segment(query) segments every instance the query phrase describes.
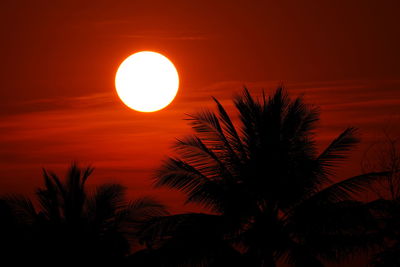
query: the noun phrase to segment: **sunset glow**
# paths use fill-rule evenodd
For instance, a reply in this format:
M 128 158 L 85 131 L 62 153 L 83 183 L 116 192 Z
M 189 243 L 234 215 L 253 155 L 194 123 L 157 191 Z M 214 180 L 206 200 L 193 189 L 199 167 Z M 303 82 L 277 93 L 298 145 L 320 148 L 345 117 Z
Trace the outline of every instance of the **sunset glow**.
M 400 0 L 366 1 L 257 1 L 105 0 L 70 1 L 0 0 L 1 71 L 0 77 L 0 266 L 81 267 L 249 267 L 373 267 L 400 266 L 400 31 L 399 22 Z

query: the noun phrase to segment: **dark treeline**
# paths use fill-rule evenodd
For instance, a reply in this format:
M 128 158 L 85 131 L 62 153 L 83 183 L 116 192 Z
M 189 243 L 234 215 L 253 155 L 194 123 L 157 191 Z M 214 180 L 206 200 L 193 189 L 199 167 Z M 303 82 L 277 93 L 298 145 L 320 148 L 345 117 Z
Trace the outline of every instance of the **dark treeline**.
M 315 129 L 320 116 L 318 108 L 305 104 L 302 97 L 291 99 L 283 89 L 278 88 L 273 95 L 254 99 L 247 90 L 233 100 L 240 119 L 238 124 L 234 123 L 222 105 L 215 99 L 217 112 L 205 111 L 192 115 L 188 119 L 195 133 L 177 141 L 175 145 L 177 157 L 167 159 L 157 171 L 154 186 L 164 186 L 184 192 L 188 203 L 196 203 L 208 209 L 210 213 L 169 214 L 165 206 L 150 197 L 126 201 L 124 187 L 118 184 L 103 184 L 89 191 L 85 185 L 93 170 L 72 165 L 64 180 L 50 172 L 43 170 L 44 185 L 36 190 L 35 200 L 11 194 L 2 197 L 0 201 L 0 261 L 11 266 L 168 266 L 228 266 L 271 267 L 283 264 L 312 267 L 321 266 L 329 262 L 339 263 L 361 253 L 368 255 L 371 266 L 400 266 L 400 156 L 394 140 L 390 139 L 387 157 L 380 157 L 378 165 L 369 164 L 360 175 L 348 178 L 335 177 L 336 168 L 347 161 L 347 156 L 358 142 L 356 128 L 345 129 L 319 154 L 316 146 Z M 361 196 L 367 192 L 373 192 L 376 197 L 368 202 Z

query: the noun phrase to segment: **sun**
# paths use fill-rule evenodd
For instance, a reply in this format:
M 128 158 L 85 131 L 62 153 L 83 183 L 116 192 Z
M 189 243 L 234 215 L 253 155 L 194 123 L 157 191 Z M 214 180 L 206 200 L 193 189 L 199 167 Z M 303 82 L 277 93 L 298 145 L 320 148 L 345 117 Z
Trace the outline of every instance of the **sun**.
M 176 96 L 179 86 L 179 78 L 177 70 L 171 61 L 166 57 L 158 53 L 149 51 L 142 51 L 131 55 L 122 62 L 117 71 L 115 79 L 116 90 L 122 102 L 132 109 L 142 112 L 152 112 L 160 110 L 164 108 L 170 104 Z

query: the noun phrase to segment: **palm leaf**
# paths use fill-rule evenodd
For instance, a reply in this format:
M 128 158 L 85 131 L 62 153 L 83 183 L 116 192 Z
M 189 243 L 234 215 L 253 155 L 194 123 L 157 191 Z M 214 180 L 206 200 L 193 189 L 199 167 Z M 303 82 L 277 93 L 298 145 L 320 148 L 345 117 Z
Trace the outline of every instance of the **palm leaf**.
M 125 189 L 122 185 L 116 184 L 104 184 L 97 187 L 93 195 L 88 199 L 87 204 L 87 211 L 91 221 L 97 225 L 104 224 L 108 220 L 113 218 L 117 212 L 124 207 L 124 199 Z
M 215 211 L 220 210 L 221 206 L 221 197 L 223 197 L 222 184 L 220 185 L 219 181 L 208 177 L 191 165 L 178 159 L 169 158 L 157 172 L 156 175 L 156 180 L 155 187 L 166 186 L 185 192 L 188 196 L 186 202 L 194 202 L 202 205 Z
M 207 182 L 210 180 L 195 168 L 189 164 L 179 159 L 169 158 L 164 163 L 161 168 L 158 169 L 155 175 L 155 187 L 166 186 L 188 193 L 190 192 L 203 183 Z
M 334 175 L 333 170 L 337 165 L 339 163 L 346 159 L 349 152 L 357 143 L 358 145 L 359 139 L 355 135 L 358 129 L 355 128 L 347 128 L 335 139 L 331 143 L 319 156 L 317 159 L 317 161 L 322 168 L 323 171 L 329 175 Z
M 364 174 L 355 176 L 333 184 L 321 190 L 310 197 L 307 201 L 317 201 L 320 203 L 326 203 L 342 201 L 347 200 L 352 200 L 352 196 L 359 193 L 369 189 L 370 186 L 375 182 L 387 176 L 389 172 L 372 172 Z
M 159 217 L 168 215 L 167 207 L 155 199 L 147 196 L 148 197 L 142 197 L 130 202 L 128 206 L 127 205 L 126 210 L 129 214 L 130 221 L 137 221 L 141 222 L 143 221 L 147 221 L 155 217 Z
M 217 154 L 206 146 L 201 139 L 195 136 L 189 136 L 182 140 L 179 140 L 175 146 L 177 151 L 188 165 L 190 165 L 205 176 L 211 179 L 223 176 L 230 179 L 232 178 L 231 167 L 230 169 L 231 164 L 228 165 L 226 161 L 221 156 L 222 153 Z
M 239 160 L 238 156 L 226 136 L 218 118 L 213 112 L 207 110 L 193 115 L 189 115 L 190 124 L 194 130 L 198 133 L 201 138 L 203 143 L 211 150 L 215 152 L 219 152 L 221 157 L 225 157 L 232 161 L 237 161 Z
M 230 143 L 234 151 L 238 151 L 241 159 L 245 159 L 246 157 L 246 152 L 243 145 L 242 141 L 235 127 L 232 122 L 232 121 L 224 108 L 219 101 L 215 98 L 212 99 L 216 102 L 219 114 L 219 120 L 221 121 L 227 137 L 228 142 Z
M 10 206 L 18 221 L 19 221 L 24 224 L 30 224 L 34 223 L 37 218 L 37 213 L 35 208 L 32 202 L 29 198 L 19 195 L 10 195 L 3 197 L 3 199 Z

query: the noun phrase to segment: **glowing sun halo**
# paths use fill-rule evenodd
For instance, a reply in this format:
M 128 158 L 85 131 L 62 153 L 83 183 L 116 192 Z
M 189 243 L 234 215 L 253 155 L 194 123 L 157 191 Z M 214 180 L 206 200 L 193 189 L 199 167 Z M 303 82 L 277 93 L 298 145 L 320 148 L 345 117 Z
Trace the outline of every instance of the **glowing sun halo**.
M 147 51 L 143 51 L 134 54 L 125 59 L 118 68 L 115 79 L 115 84 L 117 92 L 122 102 L 132 109 L 143 112 L 153 112 L 164 108 L 172 102 L 177 93 L 179 85 L 179 77 L 176 69 L 172 62 L 167 58 L 159 53 Z

